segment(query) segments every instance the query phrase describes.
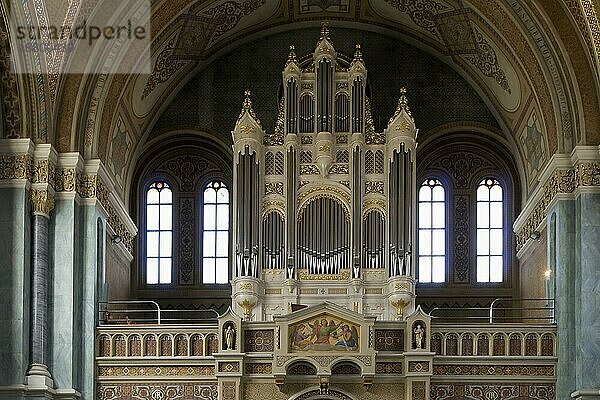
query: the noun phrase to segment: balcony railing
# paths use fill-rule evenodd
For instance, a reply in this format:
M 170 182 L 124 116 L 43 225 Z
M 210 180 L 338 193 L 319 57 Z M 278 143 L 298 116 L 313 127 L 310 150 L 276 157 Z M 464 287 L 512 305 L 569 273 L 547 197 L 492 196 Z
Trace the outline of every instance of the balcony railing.
M 478 322 L 501 323 L 548 323 L 553 324 L 555 321 L 555 308 L 554 299 L 542 298 L 527 298 L 523 299 L 503 298 L 495 298 L 488 307 L 435 307 L 429 313 L 433 320 L 448 322 Z
M 145 325 L 202 324 L 216 322 L 218 314 L 215 310 L 209 309 L 194 310 L 178 309 L 163 309 L 156 301 L 142 300 L 114 300 L 116 301 L 100 302 L 99 313 L 99 319 L 100 325 Z

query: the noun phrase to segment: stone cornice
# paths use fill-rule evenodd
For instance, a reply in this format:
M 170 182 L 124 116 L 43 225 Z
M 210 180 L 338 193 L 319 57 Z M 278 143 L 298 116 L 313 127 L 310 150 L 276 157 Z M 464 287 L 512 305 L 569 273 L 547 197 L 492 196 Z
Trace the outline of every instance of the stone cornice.
M 48 144 L 34 144 L 30 139 L 2 139 L 0 143 L 0 184 L 15 181 L 28 182 L 32 184 L 32 203 L 36 212 L 48 215 L 50 209 L 46 212 L 48 202 L 42 202 L 39 194 L 34 193 L 45 191 L 49 196 L 56 195 L 60 197 L 77 197 L 100 207 L 106 213 L 108 223 L 116 235 L 120 236 L 127 252 L 132 256 L 134 238 L 137 234 L 137 229 L 120 198 L 114 194 L 115 190 L 110 178 L 100 160 L 84 160 L 79 153 L 58 153 Z
M 574 195 L 583 190 L 600 190 L 600 148 L 596 146 L 577 146 L 570 155 L 562 154 L 555 154 L 541 174 L 540 184 L 531 196 L 513 225 L 513 229 L 516 236 L 516 245 L 518 257 L 525 245 L 530 240 L 530 235 L 537 229 L 546 217 L 547 210 L 557 195 L 569 194 Z

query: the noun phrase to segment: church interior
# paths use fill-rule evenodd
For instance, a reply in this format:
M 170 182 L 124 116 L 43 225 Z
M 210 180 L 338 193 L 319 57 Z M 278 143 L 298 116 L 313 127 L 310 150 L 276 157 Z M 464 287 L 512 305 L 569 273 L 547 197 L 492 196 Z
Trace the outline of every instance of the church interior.
M 600 0 L 0 0 L 0 306 L 0 400 L 125 400 L 600 400 Z

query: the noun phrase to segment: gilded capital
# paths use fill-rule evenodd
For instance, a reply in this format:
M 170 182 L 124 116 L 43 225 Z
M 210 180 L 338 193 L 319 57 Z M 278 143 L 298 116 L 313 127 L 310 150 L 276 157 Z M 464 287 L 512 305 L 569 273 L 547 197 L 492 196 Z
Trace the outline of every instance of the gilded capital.
M 46 190 L 32 189 L 30 195 L 31 196 L 32 212 L 34 214 L 39 214 L 49 216 L 50 212 L 54 207 L 54 196 Z

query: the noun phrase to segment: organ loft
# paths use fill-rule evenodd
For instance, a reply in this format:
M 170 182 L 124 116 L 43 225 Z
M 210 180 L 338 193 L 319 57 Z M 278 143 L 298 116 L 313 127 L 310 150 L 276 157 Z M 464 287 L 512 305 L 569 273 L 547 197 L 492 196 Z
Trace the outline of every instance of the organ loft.
M 282 87 L 277 122 L 273 133 L 265 131 L 253 109 L 249 90 L 233 132 L 234 171 L 233 198 L 233 248 L 235 264 L 232 285 L 233 308 L 248 321 L 271 321 L 273 317 L 291 312 L 294 305 L 310 306 L 322 303 L 326 293 L 328 301 L 365 315 L 374 316 L 379 320 L 399 320 L 415 311 L 416 178 L 415 157 L 418 131 L 408 106 L 406 89 L 400 91 L 397 107 L 383 132 L 376 132 L 372 119 L 367 70 L 359 44 L 351 57 L 337 52 L 329 36 L 328 26 L 324 22 L 314 52 L 299 58 L 292 45 L 282 73 Z

